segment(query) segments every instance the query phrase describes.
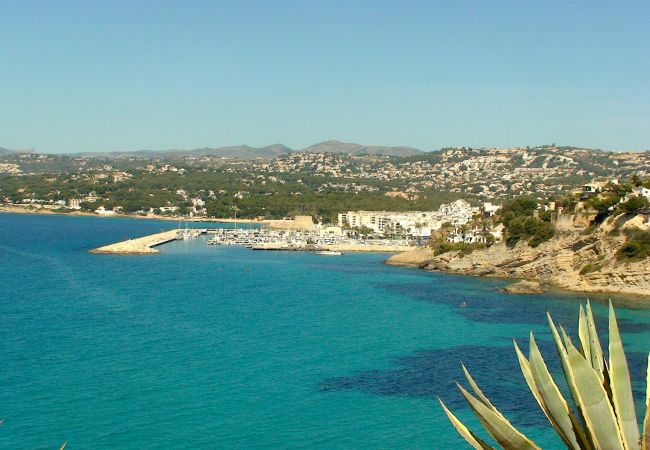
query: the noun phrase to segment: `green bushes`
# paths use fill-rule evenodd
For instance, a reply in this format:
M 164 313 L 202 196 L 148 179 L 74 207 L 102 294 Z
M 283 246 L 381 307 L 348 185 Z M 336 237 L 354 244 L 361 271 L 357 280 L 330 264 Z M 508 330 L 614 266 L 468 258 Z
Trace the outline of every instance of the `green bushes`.
M 555 230 L 551 223 L 534 217 L 519 217 L 510 220 L 506 227 L 506 242 L 508 246 L 513 246 L 521 240 L 527 241 L 531 247 L 536 247 L 543 242 L 548 240 L 554 236 Z
M 553 237 L 555 233 L 555 229 L 551 222 L 552 217 L 550 212 L 543 212 L 537 217 L 533 216 L 537 210 L 537 202 L 533 199 L 526 197 L 519 197 L 504 205 L 501 216 L 501 220 L 506 228 L 505 238 L 507 246 L 513 246 L 521 240 L 527 241 L 531 247 L 536 247 L 545 241 Z
M 615 194 L 608 194 L 608 195 L 592 197 L 586 201 L 586 206 L 591 209 L 595 210 L 597 212 L 596 216 L 593 221 L 594 224 L 598 224 L 603 223 L 605 219 L 611 215 L 613 211 L 615 206 L 619 203 L 620 197 Z
M 436 241 L 431 244 L 431 247 L 436 255 L 441 254 L 452 251 L 460 251 L 462 255 L 467 255 L 478 249 L 485 248 L 485 244 L 479 243 L 451 243 L 444 241 L 442 242 Z
M 635 215 L 640 213 L 646 211 L 650 205 L 647 199 L 643 197 L 634 197 L 623 203 L 620 206 L 621 210 L 627 214 L 631 215 Z
M 642 260 L 650 256 L 650 232 L 637 229 L 626 230 L 625 233 L 627 238 L 626 241 L 618 251 L 617 256 L 619 260 L 631 262 Z

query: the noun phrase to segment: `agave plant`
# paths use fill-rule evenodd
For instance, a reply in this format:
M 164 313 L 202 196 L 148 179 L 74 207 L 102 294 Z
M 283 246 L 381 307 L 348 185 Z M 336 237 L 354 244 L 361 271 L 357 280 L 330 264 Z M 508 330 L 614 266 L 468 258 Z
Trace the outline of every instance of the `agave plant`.
M 515 349 L 523 375 L 535 399 L 554 429 L 568 449 L 577 450 L 650 450 L 650 354 L 648 360 L 645 417 L 641 434 L 639 430 L 628 367 L 613 306 L 609 304 L 609 359 L 605 360 L 593 317 L 591 306 L 588 301 L 586 307 L 580 306 L 578 334 L 580 347 L 575 346 L 561 325 L 558 330 L 551 317 L 547 314 L 550 327 L 571 398 L 567 400 L 558 387 L 547 367 L 531 332 L 529 354 L 526 358 L 515 341 Z M 491 437 L 505 450 L 541 449 L 540 447 L 515 428 L 481 391 L 464 365 L 463 370 L 473 394 L 457 383 L 458 387 L 472 410 Z M 480 450 L 495 449 L 465 426 L 440 400 L 441 405 L 452 424 L 461 436 L 474 448 Z

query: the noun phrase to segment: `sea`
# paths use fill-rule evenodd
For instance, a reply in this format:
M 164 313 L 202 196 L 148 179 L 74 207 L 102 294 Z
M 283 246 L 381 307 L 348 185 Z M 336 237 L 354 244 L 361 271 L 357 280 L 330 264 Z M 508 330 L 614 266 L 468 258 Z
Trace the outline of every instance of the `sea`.
M 579 305 L 587 300 L 586 295 L 558 292 L 542 295 L 508 295 L 501 291 L 508 281 L 476 278 L 387 266 L 383 263 L 389 254 L 367 253 L 324 256 L 312 253 L 256 251 L 234 246 L 206 246 L 206 238 L 162 244 L 160 255 L 126 256 L 89 254 L 95 247 L 176 227 L 177 223 L 121 218 L 0 214 L 0 417 L 0 448 L 55 449 L 67 441 L 67 449 L 469 449 L 451 426 L 438 403 L 439 397 L 480 436 L 486 437 L 454 384 L 463 381 L 462 362 L 485 392 L 509 419 L 544 449 L 563 449 L 524 383 L 513 348 L 514 339 L 526 350 L 531 329 L 553 373 L 560 371 L 546 322 L 547 311 L 576 337 Z M 644 396 L 647 353 L 650 349 L 650 302 L 614 296 L 639 410 Z M 607 297 L 592 296 L 591 300 L 603 338 L 607 331 Z

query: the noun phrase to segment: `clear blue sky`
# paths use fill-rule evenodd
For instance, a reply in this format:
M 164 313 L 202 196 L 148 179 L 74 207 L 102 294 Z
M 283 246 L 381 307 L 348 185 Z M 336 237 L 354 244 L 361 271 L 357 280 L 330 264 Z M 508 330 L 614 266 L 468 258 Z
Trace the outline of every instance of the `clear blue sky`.
M 256 146 L 280 142 L 297 149 L 329 138 L 368 144 L 415 146 L 427 150 L 448 146 L 509 146 L 553 143 L 613 149 L 650 149 L 650 1 L 573 1 L 298 1 L 56 1 L 0 0 L 0 146 L 17 149 L 32 148 L 46 152 L 189 148 L 247 143 Z

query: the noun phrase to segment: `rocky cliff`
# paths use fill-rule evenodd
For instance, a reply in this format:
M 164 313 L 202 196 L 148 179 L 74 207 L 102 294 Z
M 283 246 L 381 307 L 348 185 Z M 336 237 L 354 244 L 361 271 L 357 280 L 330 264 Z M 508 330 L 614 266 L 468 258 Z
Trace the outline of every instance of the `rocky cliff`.
M 647 218 L 640 216 L 627 220 L 620 216 L 615 218 L 611 218 L 593 231 L 582 228 L 561 231 L 553 238 L 534 248 L 529 247 L 525 242 L 520 242 L 511 249 L 504 244 L 496 244 L 486 249 L 478 250 L 464 256 L 459 252 L 450 252 L 434 256 L 429 252 L 422 251 L 398 255 L 388 259 L 386 264 L 414 266 L 430 270 L 435 270 L 470 275 L 531 280 L 573 291 L 608 293 L 620 293 L 650 296 L 650 259 L 636 262 L 622 262 L 616 259 L 616 253 L 626 239 L 623 233 L 611 233 L 615 227 L 622 229 L 633 227 L 648 230 Z

